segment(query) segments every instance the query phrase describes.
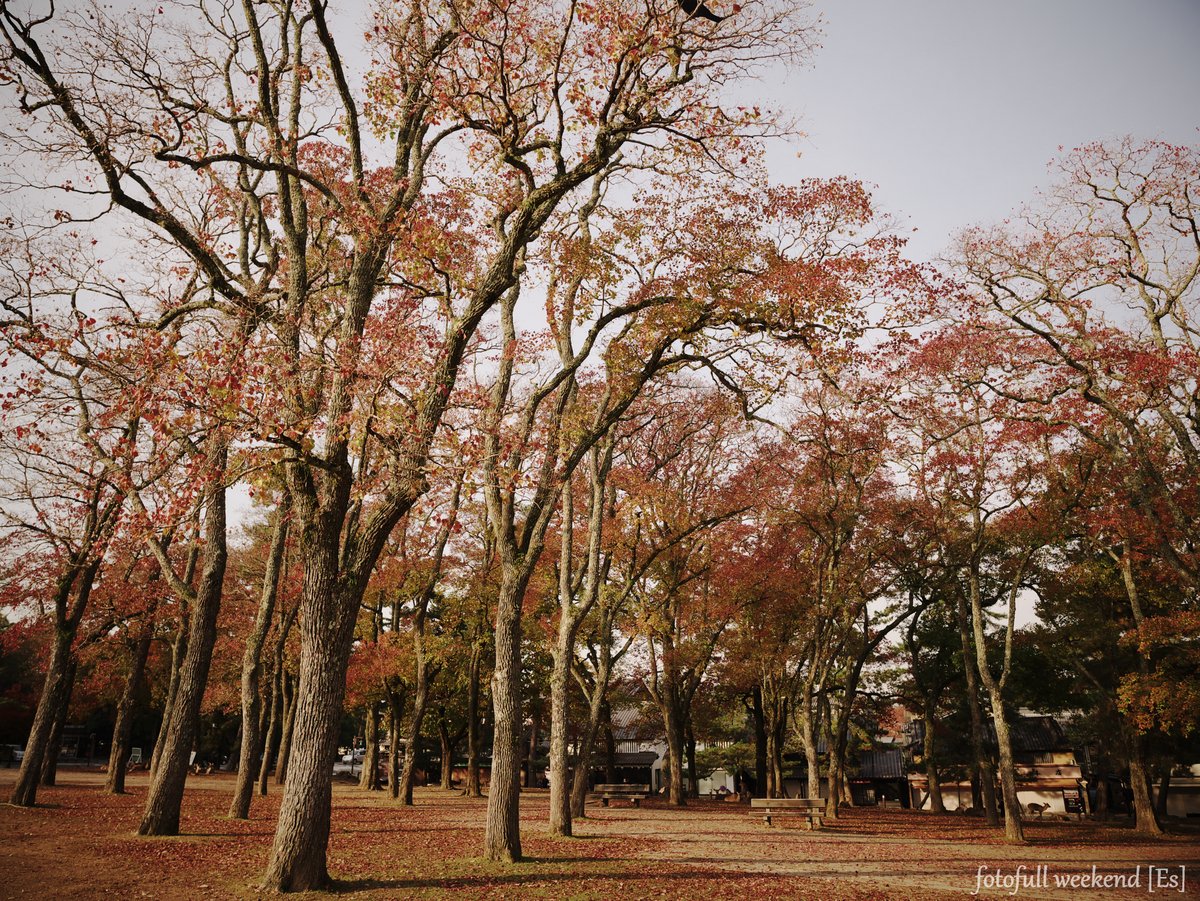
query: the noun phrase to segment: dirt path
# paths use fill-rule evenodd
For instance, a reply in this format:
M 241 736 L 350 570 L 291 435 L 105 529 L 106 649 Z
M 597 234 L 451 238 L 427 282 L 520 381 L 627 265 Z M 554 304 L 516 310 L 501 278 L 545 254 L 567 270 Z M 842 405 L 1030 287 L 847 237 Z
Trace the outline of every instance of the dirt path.
M 789 823 L 769 828 L 739 805 L 702 801 L 681 810 L 662 805 L 591 807 L 571 839 L 547 838 L 548 798 L 544 791 L 522 797 L 523 851 L 528 859 L 512 867 L 479 859 L 485 802 L 433 789 L 419 789 L 414 808 L 402 808 L 380 793 L 365 793 L 344 781 L 336 784 L 329 866 L 338 881 L 338 898 L 467 898 L 630 899 L 647 898 L 732 899 L 775 898 L 915 901 L 967 897 L 979 886 L 980 871 L 1012 875 L 1023 864 L 1030 879 L 1040 863 L 1053 874 L 1131 874 L 1140 864 L 1143 884 L 1139 891 L 1018 887 L 1017 898 L 1117 899 L 1147 896 L 1147 865 L 1187 867 L 1187 891 L 1154 897 L 1200 897 L 1200 836 L 1173 836 L 1154 842 L 1137 840 L 1128 829 L 1048 822 L 1029 824 L 1030 845 L 1010 848 L 978 820 L 891 810 L 855 810 L 836 824 L 815 833 Z M 228 774 L 189 778 L 180 837 L 150 839 L 134 836 L 146 790 L 146 774 L 131 774 L 128 796 L 105 796 L 102 773 L 66 770 L 59 786 L 42 792 L 42 805 L 31 810 L 0 806 L 0 898 L 261 898 L 256 882 L 269 854 L 280 794 L 255 800 L 251 821 L 231 821 L 224 816 L 233 782 Z M 0 793 L 6 793 L 16 771 L 0 771 Z M 981 897 L 1014 897 L 1006 890 L 984 888 Z

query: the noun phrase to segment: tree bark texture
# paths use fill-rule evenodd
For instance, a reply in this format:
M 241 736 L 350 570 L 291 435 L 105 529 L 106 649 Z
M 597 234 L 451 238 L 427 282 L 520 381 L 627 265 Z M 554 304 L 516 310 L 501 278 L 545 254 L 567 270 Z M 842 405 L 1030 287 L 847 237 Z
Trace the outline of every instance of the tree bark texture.
M 65 684 L 65 691 L 62 696 L 52 724 L 49 741 L 43 759 L 40 777 L 41 785 L 51 787 L 56 785 L 57 767 L 62 747 L 62 743 L 78 668 L 78 661 L 72 655 Z
M 495 666 L 492 682 L 493 722 L 494 738 L 485 835 L 485 856 L 490 860 L 514 862 L 521 858 L 519 816 L 520 772 L 522 752 L 522 728 L 520 686 L 521 601 L 529 574 L 514 572 L 512 565 L 506 565 L 498 600 L 495 633 Z

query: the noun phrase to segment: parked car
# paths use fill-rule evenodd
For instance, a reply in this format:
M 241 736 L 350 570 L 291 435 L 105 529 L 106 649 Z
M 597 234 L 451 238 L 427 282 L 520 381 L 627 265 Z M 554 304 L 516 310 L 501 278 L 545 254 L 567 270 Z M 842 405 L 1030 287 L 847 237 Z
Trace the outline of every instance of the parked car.
M 12 766 L 20 763 L 23 759 L 24 751 L 21 746 L 14 744 L 5 744 L 0 746 L 0 762 L 7 766 Z

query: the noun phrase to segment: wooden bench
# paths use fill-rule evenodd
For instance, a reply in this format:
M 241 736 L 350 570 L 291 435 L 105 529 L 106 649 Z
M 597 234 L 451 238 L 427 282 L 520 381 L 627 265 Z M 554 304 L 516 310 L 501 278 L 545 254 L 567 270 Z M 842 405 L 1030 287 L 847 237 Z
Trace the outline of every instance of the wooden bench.
M 599 797 L 603 806 L 607 807 L 610 800 L 627 800 L 635 807 L 639 806 L 640 800 L 645 799 L 650 795 L 650 785 L 610 784 L 598 784 L 594 790 L 594 794 Z
M 819 828 L 827 812 L 827 801 L 823 799 L 807 799 L 803 798 L 783 799 L 766 799 L 756 798 L 751 800 L 751 812 L 762 813 L 766 826 L 772 826 L 772 817 L 789 816 L 797 816 L 807 819 L 810 829 Z

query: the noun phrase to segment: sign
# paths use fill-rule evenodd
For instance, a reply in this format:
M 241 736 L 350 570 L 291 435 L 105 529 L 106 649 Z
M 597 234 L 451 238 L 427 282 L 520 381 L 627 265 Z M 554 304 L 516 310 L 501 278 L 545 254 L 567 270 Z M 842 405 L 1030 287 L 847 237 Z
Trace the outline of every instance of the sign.
M 1081 790 L 1077 789 L 1063 789 L 1062 792 L 1065 811 L 1069 814 L 1082 814 L 1085 813 Z

